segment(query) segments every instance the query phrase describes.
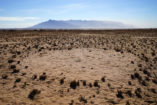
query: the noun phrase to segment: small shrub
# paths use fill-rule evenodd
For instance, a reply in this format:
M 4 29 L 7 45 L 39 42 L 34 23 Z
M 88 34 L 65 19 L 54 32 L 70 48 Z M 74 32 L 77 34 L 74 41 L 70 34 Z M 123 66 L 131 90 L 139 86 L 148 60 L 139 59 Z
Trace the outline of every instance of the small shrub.
M 73 105 L 74 101 L 75 100 L 71 100 L 71 103 L 70 101 L 69 105 Z
M 84 80 L 83 82 L 83 86 L 86 86 L 86 81 Z
M 102 48 L 105 50 L 107 50 L 107 48 Z
M 155 56 L 156 55 L 155 52 L 150 53 L 153 55 L 151 56 Z
M 3 74 L 2 77 L 2 79 L 7 79 L 9 77 L 5 74 Z
M 16 67 L 16 65 L 12 65 L 11 64 L 10 69 L 15 69 Z
M 149 77 L 145 77 L 146 82 L 147 81 L 150 81 Z
M 134 80 L 135 78 L 135 77 L 132 73 L 131 75 L 131 79 Z
M 38 77 L 37 76 L 35 73 L 32 77 L 32 80 L 34 80 Z
M 29 68 L 27 67 L 29 66 L 25 66 L 25 69 Z
M 95 80 L 94 85 L 96 87 L 100 87 L 98 83 L 99 82 Z
M 35 96 L 35 95 L 40 94 L 40 91 L 36 89 L 33 89 L 28 96 L 29 99 L 33 100 Z
M 142 64 L 138 64 L 138 67 L 142 67 Z
M 105 77 L 102 77 L 101 80 L 103 82 L 105 82 Z
M 92 87 L 92 83 L 89 83 L 89 87 Z
M 137 73 L 134 73 L 135 78 L 139 79 L 137 80 L 142 80 L 142 78 L 139 73 L 135 72 Z
M 39 79 L 43 81 L 46 80 L 47 77 L 46 74 L 43 73 L 39 78 Z
M 156 94 L 157 93 L 155 89 L 153 87 L 151 90 L 152 93 Z
M 157 79 L 153 79 L 152 82 L 155 84 L 157 84 Z
M 117 48 L 113 49 L 117 52 L 121 52 L 121 49 Z
M 63 83 L 64 85 L 64 79 L 63 77 L 60 81 L 61 86 Z
M 143 86 L 148 86 L 148 83 L 143 80 L 141 83 Z
M 12 55 L 12 58 L 16 58 L 16 55 Z
M 15 70 L 14 68 L 12 73 L 19 73 L 20 70 L 16 69 Z
M 15 61 L 13 60 L 8 60 L 8 63 L 13 63 Z
M 72 50 L 71 46 L 69 49 L 68 47 L 68 50 Z
M 115 95 L 119 98 L 123 99 L 124 97 L 122 91 L 118 91 L 117 95 Z
M 119 90 L 117 93 L 117 97 L 120 98 L 124 98 L 122 91 Z
M 139 89 L 138 87 L 135 91 L 135 93 L 138 98 L 142 98 L 141 91 L 140 87 Z
M 78 84 L 75 80 L 73 81 L 71 81 L 70 86 L 72 89 L 76 89 Z
M 20 64 L 20 61 L 17 61 L 17 64 Z
M 83 98 L 85 97 L 80 96 L 79 99 L 79 101 L 84 103 L 85 105 L 87 103 L 87 99 Z
M 131 61 L 131 64 L 134 64 L 134 61 Z
M 111 84 L 109 82 L 108 85 L 109 89 L 111 86 Z
M 131 81 L 128 81 L 128 84 L 131 85 L 132 85 Z
M 143 72 L 145 74 L 147 74 L 148 73 L 146 69 L 144 69 Z
M 21 81 L 21 78 L 17 78 L 15 81 L 15 83 L 17 83 Z
M 131 90 L 129 90 L 125 93 L 128 95 L 131 97 L 132 97 L 132 93 Z

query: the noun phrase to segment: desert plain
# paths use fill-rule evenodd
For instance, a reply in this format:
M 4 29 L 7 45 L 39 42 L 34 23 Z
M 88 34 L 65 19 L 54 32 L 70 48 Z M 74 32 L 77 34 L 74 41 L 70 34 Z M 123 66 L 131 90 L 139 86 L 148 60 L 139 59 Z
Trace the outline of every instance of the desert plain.
M 129 30 L 124 30 L 1 30 L 0 33 L 0 105 L 115 105 L 157 105 L 157 29 L 139 29 Z

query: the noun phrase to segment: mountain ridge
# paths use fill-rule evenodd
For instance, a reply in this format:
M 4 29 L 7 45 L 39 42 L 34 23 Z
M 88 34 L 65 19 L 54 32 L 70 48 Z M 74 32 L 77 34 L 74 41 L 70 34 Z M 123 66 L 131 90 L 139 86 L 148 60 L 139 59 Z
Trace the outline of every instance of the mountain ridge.
M 108 21 L 92 20 L 51 20 L 50 18 L 50 20 L 43 22 L 42 22 L 31 27 L 28 28 L 35 29 L 119 29 L 134 28 L 132 25 L 128 25 L 120 22 Z

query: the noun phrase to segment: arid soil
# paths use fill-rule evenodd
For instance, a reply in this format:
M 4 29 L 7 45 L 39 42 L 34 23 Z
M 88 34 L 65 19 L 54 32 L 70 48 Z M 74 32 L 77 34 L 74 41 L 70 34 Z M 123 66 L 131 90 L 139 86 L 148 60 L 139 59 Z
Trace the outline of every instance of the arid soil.
M 111 105 L 115 104 L 120 105 L 157 105 L 157 29 L 150 29 L 148 30 L 23 30 L 19 31 L 11 30 L 1 30 L 0 33 L 0 105 Z

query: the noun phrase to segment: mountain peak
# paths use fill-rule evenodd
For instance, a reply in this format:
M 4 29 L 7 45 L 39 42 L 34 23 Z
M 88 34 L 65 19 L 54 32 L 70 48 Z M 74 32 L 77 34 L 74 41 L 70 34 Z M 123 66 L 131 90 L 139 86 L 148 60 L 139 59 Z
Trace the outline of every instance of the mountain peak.
M 52 21 L 50 18 L 48 21 Z
M 46 22 L 52 22 L 57 20 L 52 20 L 50 19 Z

